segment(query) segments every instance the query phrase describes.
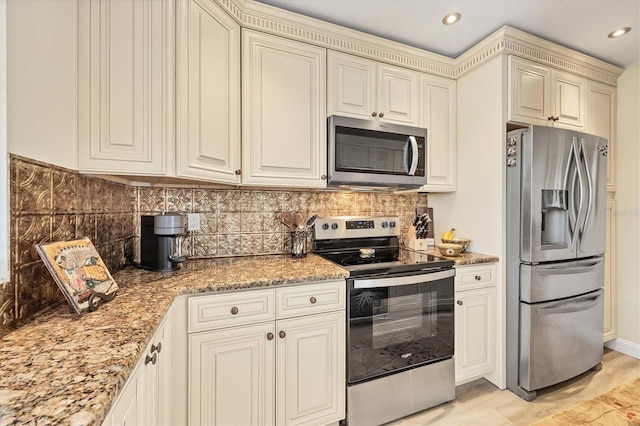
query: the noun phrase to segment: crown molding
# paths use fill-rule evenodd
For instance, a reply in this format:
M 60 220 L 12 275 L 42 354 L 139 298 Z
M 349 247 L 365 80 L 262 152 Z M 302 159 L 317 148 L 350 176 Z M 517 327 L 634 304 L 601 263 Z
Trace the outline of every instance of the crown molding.
M 513 55 L 527 59 L 606 84 L 616 86 L 618 77 L 623 73 L 624 69 L 508 26 L 502 27 L 481 41 L 457 58 L 451 58 L 323 21 L 261 3 L 254 0 L 214 0 L 243 27 L 252 29 L 363 57 L 452 79 L 457 79 L 499 55 Z

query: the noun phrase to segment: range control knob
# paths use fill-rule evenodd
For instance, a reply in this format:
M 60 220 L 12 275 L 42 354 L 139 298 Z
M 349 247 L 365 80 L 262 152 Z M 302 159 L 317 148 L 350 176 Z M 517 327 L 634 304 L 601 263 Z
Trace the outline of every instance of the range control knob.
M 338 229 L 338 225 L 337 223 L 333 223 L 331 226 L 331 227 L 333 230 L 337 230 Z
M 390 229 L 391 228 L 397 227 L 396 226 L 396 222 L 394 221 L 393 221 L 389 222 Z
M 382 228 L 387 228 L 389 226 L 388 222 L 384 221 L 386 222 L 382 222 L 381 224 Z
M 326 223 L 322 225 L 322 229 L 324 230 L 328 230 L 329 228 L 329 224 Z

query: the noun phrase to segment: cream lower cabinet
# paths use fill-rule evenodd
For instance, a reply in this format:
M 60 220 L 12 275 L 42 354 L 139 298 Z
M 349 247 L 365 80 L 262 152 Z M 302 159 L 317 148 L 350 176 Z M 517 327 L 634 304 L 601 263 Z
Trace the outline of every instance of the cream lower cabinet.
M 177 140 L 176 147 L 176 176 L 201 180 L 233 184 L 240 184 L 240 25 L 230 17 L 212 0 L 179 0 L 177 4 L 176 101 L 178 106 L 176 117 Z
M 242 94 L 242 184 L 251 185 L 320 188 L 326 187 L 326 49 L 250 30 L 243 29 Z
M 586 79 L 564 72 L 558 71 L 542 65 L 509 55 L 509 89 L 508 120 L 511 121 L 542 125 L 548 125 L 576 130 L 583 130 L 586 122 Z
M 347 54 L 333 51 L 328 51 L 328 74 L 327 79 L 328 103 L 328 115 L 339 115 L 357 118 L 417 126 L 420 121 L 419 95 L 420 73 L 412 70 L 389 65 Z
M 189 424 L 200 425 L 214 425 L 327 424 L 337 422 L 345 417 L 345 296 L 344 281 L 339 281 L 270 289 L 191 297 L 189 303 Z
M 173 99 L 174 69 L 173 47 L 174 43 L 174 3 L 169 1 L 129 0 L 87 0 L 78 2 L 78 165 L 79 171 L 125 174 L 165 175 L 168 171 L 167 162 L 172 161 L 174 137 Z
M 496 367 L 496 322 L 497 310 L 496 301 L 497 297 L 496 288 L 496 264 L 481 264 L 469 266 L 456 266 L 455 289 L 455 376 L 457 385 L 479 378 L 494 371 Z
M 605 342 L 613 339 L 617 337 L 617 291 L 616 276 L 615 272 L 616 268 L 615 243 L 616 228 L 615 211 L 615 200 L 607 200 L 606 215 L 606 235 L 605 258 L 604 306 L 604 334 L 603 339 Z
M 152 338 L 135 368 L 125 385 L 118 398 L 104 420 L 103 425 L 108 426 L 137 425 L 153 425 L 170 424 L 170 408 L 173 401 L 170 397 L 171 387 L 169 383 L 169 376 L 171 367 L 170 348 L 170 317 L 169 313 Z

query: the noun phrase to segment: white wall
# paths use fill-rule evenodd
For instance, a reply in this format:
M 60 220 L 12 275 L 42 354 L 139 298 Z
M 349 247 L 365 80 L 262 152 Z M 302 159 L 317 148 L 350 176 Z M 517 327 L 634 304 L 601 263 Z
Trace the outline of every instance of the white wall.
M 618 328 L 618 340 L 617 345 L 629 343 L 634 347 L 636 356 L 640 357 L 640 173 L 639 169 L 640 159 L 640 61 L 628 67 L 618 81 L 617 98 L 617 117 L 618 121 L 617 132 L 616 209 L 616 246 L 617 264 L 616 268 L 618 312 L 617 322 Z
M 9 182 L 7 152 L 7 142 L 6 138 L 7 134 L 6 105 L 7 104 L 6 93 L 6 0 L 0 0 L 0 285 L 9 280 L 9 232 L 10 228 L 8 210 L 9 212 L 9 198 L 8 196 Z
M 7 62 L 8 119 L 7 140 L 9 152 L 60 166 L 75 169 L 77 164 L 75 150 L 77 130 L 76 98 L 77 55 L 77 0 L 7 0 Z
M 498 256 L 502 260 L 498 265 L 497 288 L 497 313 L 498 341 L 496 347 L 496 361 L 499 368 L 492 374 L 485 377 L 501 388 L 506 388 L 505 363 L 505 306 L 504 261 L 505 257 L 504 240 L 504 190 L 503 143 L 506 133 L 505 122 L 507 58 L 499 56 L 457 80 L 457 150 L 456 154 L 457 174 L 457 189 L 455 193 L 429 193 L 428 198 L 429 207 L 434 207 L 434 233 L 437 243 L 444 231 L 452 227 L 456 228 L 455 236 L 471 238 L 470 251 Z

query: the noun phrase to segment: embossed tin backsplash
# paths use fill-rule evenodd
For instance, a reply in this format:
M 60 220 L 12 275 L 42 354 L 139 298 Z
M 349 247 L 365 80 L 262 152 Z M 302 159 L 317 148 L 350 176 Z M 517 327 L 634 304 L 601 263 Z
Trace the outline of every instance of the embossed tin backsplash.
M 195 187 L 135 187 L 81 174 L 74 171 L 17 156 L 11 156 L 11 281 L 0 288 L 0 336 L 32 318 L 40 311 L 62 300 L 62 295 L 32 246 L 39 243 L 89 237 L 113 274 L 125 265 L 124 245 L 137 256 L 139 248 L 140 216 L 144 214 L 158 214 L 164 211 L 200 214 L 200 231 L 187 235 L 184 252 L 191 257 L 220 257 L 245 255 L 289 253 L 289 233 L 281 223 L 282 213 L 286 211 L 301 213 L 306 216 L 315 213 L 322 215 L 399 215 L 404 233 L 414 216 L 414 208 L 427 206 L 427 195 L 409 194 L 327 192 L 274 190 L 222 189 Z

